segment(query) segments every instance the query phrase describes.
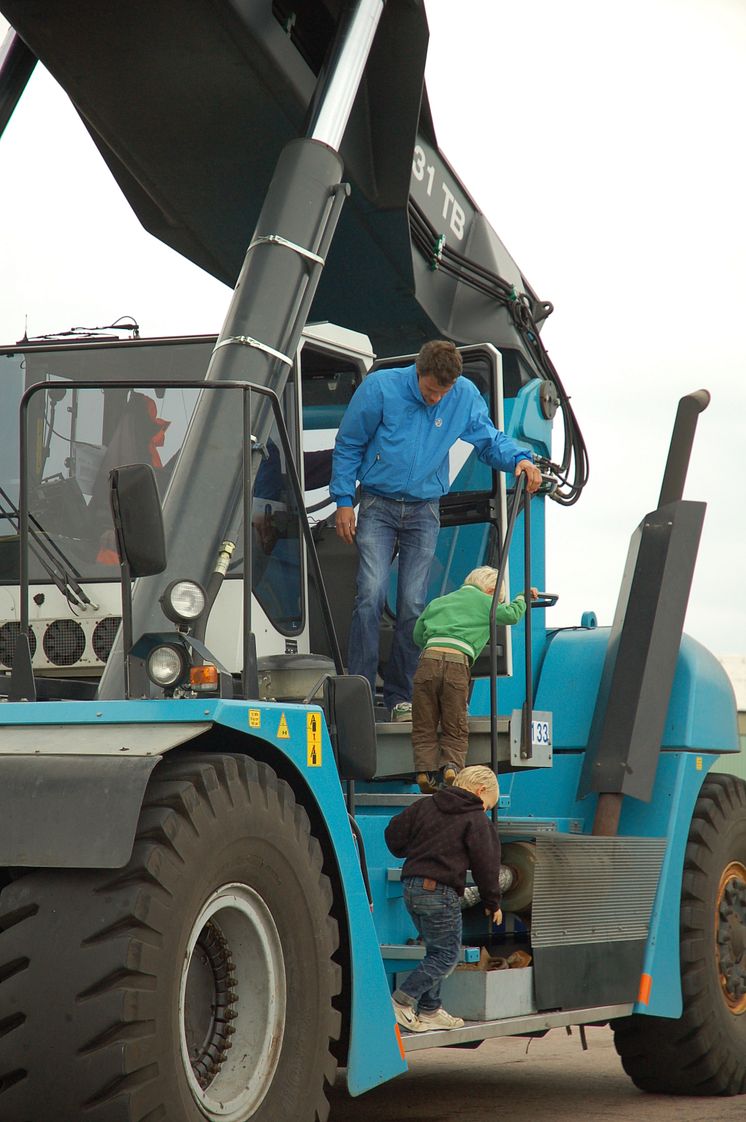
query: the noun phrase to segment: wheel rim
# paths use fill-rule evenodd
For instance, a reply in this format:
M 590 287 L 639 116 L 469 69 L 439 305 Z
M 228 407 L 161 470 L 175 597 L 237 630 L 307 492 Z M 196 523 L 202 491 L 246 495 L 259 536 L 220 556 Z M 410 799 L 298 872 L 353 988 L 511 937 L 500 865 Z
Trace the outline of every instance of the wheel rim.
M 191 1094 L 206 1118 L 220 1122 L 233 1122 L 250 1117 L 262 1102 L 275 1075 L 283 1040 L 286 1011 L 286 979 L 280 938 L 271 913 L 261 897 L 247 885 L 234 883 L 222 886 L 211 895 L 197 917 L 189 937 L 181 977 L 179 1014 L 182 1058 Z
M 725 869 L 720 879 L 716 904 L 716 937 L 718 966 L 721 989 L 728 1008 L 735 1015 L 746 1013 L 746 866 L 739 862 L 732 862 Z

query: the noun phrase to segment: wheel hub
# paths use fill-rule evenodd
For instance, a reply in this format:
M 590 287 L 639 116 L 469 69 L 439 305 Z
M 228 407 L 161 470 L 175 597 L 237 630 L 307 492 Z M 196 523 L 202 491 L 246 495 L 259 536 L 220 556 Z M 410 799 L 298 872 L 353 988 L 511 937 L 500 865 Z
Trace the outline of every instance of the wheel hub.
M 236 1017 L 237 994 L 230 988 L 235 986 L 234 965 L 227 943 L 219 928 L 211 920 L 203 928 L 197 941 L 187 979 L 185 1018 L 185 1032 L 192 1069 L 203 1090 L 207 1088 L 222 1066 L 232 1045 L 230 1037 L 236 1032 L 231 1023 Z
M 733 862 L 726 868 L 721 876 L 716 905 L 716 933 L 718 964 L 721 988 L 726 1002 L 732 1013 L 739 1015 L 746 1012 L 746 867 L 739 862 Z
M 269 908 L 255 890 L 244 884 L 226 884 L 212 893 L 192 925 L 182 969 L 179 1007 L 182 1063 L 190 1091 L 203 1116 L 211 1122 L 239 1122 L 251 1116 L 262 1102 L 274 1078 L 284 1037 L 286 1010 L 286 979 L 280 936 Z

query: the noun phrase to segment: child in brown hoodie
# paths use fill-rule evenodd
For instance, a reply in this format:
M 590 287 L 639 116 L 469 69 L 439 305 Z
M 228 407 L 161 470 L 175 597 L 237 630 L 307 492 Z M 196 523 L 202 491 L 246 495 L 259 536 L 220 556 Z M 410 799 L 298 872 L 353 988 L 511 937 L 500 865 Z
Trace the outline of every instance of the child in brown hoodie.
M 496 774 L 485 766 L 472 766 L 461 770 L 453 786 L 441 789 L 432 798 L 420 799 L 390 820 L 385 832 L 385 840 L 393 855 L 406 858 L 401 872 L 405 903 L 425 947 L 425 957 L 392 995 L 397 1024 L 414 1032 L 462 1027 L 463 1020 L 448 1013 L 441 1005 L 440 990 L 443 979 L 452 972 L 461 955 L 462 919 L 460 899 L 463 895 L 467 869 L 471 869 L 487 914 L 498 924 L 502 919 L 499 883 L 500 845 L 497 829 L 484 813 L 496 805 L 499 791 Z

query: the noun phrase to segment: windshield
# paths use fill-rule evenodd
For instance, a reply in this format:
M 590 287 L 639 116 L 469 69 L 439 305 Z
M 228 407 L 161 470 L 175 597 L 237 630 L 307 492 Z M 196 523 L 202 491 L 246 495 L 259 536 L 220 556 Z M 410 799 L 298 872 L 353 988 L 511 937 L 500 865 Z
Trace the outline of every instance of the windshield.
M 160 487 L 164 490 L 178 455 L 198 391 L 180 388 L 152 389 L 147 380 L 202 380 L 214 342 L 209 339 L 184 342 L 124 342 L 10 349 L 0 351 L 0 582 L 17 585 L 19 574 L 17 505 L 19 496 L 19 439 L 18 406 L 23 392 L 33 384 L 45 383 L 47 388 L 32 399 L 29 421 L 29 508 L 31 527 L 36 539 L 30 557 L 30 580 L 49 581 L 51 569 L 83 579 L 120 579 L 108 503 L 108 473 L 112 467 L 127 463 L 148 463 L 154 468 Z M 64 383 L 70 380 L 102 382 L 128 379 L 144 383 L 138 390 L 67 388 Z
M 30 400 L 27 430 L 30 528 L 29 577 L 32 584 L 54 583 L 75 602 L 78 587 L 93 581 L 119 581 L 120 573 L 109 504 L 109 473 L 113 467 L 142 462 L 153 467 L 162 499 L 166 496 L 200 396 L 199 388 L 153 387 L 152 380 L 203 381 L 215 339 L 201 339 L 134 341 L 11 348 L 0 351 L 0 388 L 4 437 L 0 470 L 0 583 L 11 587 L 19 582 L 18 500 L 19 496 L 18 406 L 23 392 L 32 385 L 43 386 Z M 291 489 L 285 455 L 276 426 L 272 425 L 256 473 L 252 507 L 253 591 L 268 620 L 282 634 L 295 637 L 304 627 L 303 559 L 300 528 L 301 513 Z M 328 491 L 332 446 L 338 420 L 360 377 L 359 363 L 306 343 L 303 349 L 304 416 L 310 429 L 299 448 L 296 416 L 300 408 L 295 377 L 289 380 L 282 394 L 282 410 L 290 425 L 293 451 L 307 489 L 303 500 L 315 518 L 331 509 Z M 233 531 L 237 541 L 227 579 L 243 576 L 242 537 L 236 511 L 227 510 L 216 520 L 221 536 Z M 212 475 L 215 461 L 208 447 L 198 460 L 200 476 Z M 241 418 L 241 398 L 231 394 L 227 414 Z M 138 385 L 125 389 L 105 384 L 128 380 Z M 191 553 L 176 563 L 191 573 Z M 226 443 L 226 433 L 210 433 L 210 439 Z M 92 383 L 90 387 L 70 386 L 71 381 Z M 204 537 L 206 522 L 202 519 L 198 532 Z M 219 491 L 218 479 L 207 490 Z

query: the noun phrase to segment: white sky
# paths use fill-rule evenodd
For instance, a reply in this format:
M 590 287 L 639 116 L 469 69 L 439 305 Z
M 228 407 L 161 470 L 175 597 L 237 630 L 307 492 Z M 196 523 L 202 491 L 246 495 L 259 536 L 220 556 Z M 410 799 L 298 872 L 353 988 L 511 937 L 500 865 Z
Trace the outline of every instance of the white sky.
M 742 0 L 630 0 L 612 5 L 592 0 L 533 0 L 530 5 L 497 0 L 428 0 L 431 41 L 427 83 L 440 146 L 540 296 L 556 307 L 542 335 L 571 398 L 589 450 L 592 477 L 578 505 L 568 510 L 550 506 L 547 588 L 561 596 L 549 619 L 558 625 L 579 623 L 582 610 L 594 609 L 601 623 L 611 622 L 630 534 L 656 500 L 679 396 L 705 386 L 714 399 L 700 420 L 685 496 L 709 503 L 685 630 L 719 654 L 746 654 L 746 509 L 741 468 L 746 447 L 744 305 L 746 294 L 746 190 L 742 123 L 746 94 L 746 3 Z M 0 212 L 1 218 L 0 342 L 31 334 L 108 323 L 120 315 L 133 314 L 145 335 L 218 331 L 228 305 L 229 291 L 145 233 L 133 217 L 74 112 L 49 77 L 38 69 L 0 144 Z

